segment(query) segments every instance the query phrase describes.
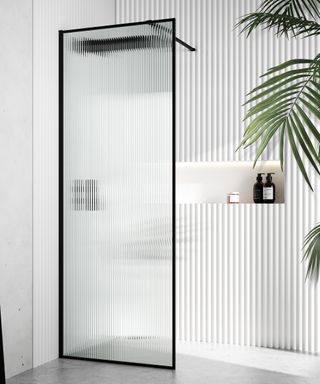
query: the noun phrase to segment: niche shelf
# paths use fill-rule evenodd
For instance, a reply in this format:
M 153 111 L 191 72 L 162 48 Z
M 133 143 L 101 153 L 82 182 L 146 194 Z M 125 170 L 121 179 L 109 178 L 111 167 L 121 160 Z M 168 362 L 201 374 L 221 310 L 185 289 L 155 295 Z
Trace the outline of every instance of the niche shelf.
M 259 161 L 253 169 L 253 161 L 232 161 L 228 162 L 189 162 L 176 164 L 176 200 L 177 204 L 190 203 L 226 203 L 228 192 L 240 192 L 240 204 L 254 204 L 252 194 L 253 185 L 256 181 L 257 172 L 267 173 L 268 172 L 274 172 L 273 178 L 276 188 L 276 197 L 275 204 L 284 204 L 284 174 L 281 170 L 280 161 Z

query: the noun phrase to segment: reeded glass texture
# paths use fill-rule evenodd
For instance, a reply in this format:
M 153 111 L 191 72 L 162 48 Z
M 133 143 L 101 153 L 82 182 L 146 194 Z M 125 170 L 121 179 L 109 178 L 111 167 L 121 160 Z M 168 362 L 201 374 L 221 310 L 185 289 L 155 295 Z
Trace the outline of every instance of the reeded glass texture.
M 63 180 L 64 202 L 64 235 L 63 246 L 64 287 L 63 354 L 67 356 L 171 366 L 173 357 L 173 301 L 173 200 L 173 91 L 172 87 L 173 65 L 173 43 L 172 20 L 151 25 L 145 24 L 64 33 L 64 108 L 63 139 L 64 173 Z

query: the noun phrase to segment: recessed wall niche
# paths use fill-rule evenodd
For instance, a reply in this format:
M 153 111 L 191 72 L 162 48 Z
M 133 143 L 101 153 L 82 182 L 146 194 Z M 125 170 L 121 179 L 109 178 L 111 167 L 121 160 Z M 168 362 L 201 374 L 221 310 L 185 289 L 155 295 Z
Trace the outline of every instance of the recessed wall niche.
M 240 203 L 253 204 L 253 186 L 256 181 L 257 173 L 265 173 L 262 180 L 266 181 L 266 173 L 273 172 L 272 178 L 276 189 L 276 195 L 275 204 L 282 204 L 285 202 L 284 193 L 284 173 L 281 169 L 279 161 L 259 161 L 253 169 L 253 161 L 245 161 L 237 162 L 232 161 L 228 162 L 195 162 L 177 163 L 176 168 L 177 193 L 176 200 L 177 203 L 201 203 L 205 202 L 212 203 L 227 203 L 227 196 L 229 192 L 239 192 L 240 196 Z

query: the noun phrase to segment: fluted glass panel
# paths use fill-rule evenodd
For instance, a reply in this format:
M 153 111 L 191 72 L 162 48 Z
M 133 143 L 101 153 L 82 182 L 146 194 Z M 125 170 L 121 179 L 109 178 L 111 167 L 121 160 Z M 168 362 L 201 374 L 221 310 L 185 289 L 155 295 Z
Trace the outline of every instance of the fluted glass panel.
M 63 101 L 63 197 L 64 207 L 63 222 L 63 355 L 68 356 L 168 366 L 172 366 L 173 352 L 173 168 L 173 21 L 153 23 L 63 33 L 63 67 L 64 72 Z

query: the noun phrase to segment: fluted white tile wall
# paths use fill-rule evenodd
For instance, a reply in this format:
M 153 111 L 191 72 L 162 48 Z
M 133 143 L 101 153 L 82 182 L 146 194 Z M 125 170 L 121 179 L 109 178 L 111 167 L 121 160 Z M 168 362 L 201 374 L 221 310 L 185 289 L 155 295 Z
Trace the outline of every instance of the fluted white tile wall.
M 204 204 L 178 205 L 177 210 L 177 332 L 178 339 L 262 346 L 314 352 L 320 349 L 319 323 L 320 319 L 320 297 L 319 286 L 304 281 L 305 265 L 301 264 L 301 247 L 304 234 L 320 219 L 320 207 L 316 197 L 319 192 L 319 181 L 313 177 L 314 194 L 307 188 L 288 152 L 286 158 L 286 170 L 285 205 L 263 206 L 247 205 L 235 206 Z M 177 161 L 235 161 L 252 159 L 253 150 L 233 152 L 245 128 L 242 121 L 245 111 L 241 106 L 245 99 L 244 95 L 256 85 L 259 76 L 269 67 L 290 58 L 303 57 L 313 57 L 320 47 L 316 40 L 295 40 L 277 39 L 269 32 L 261 30 L 248 39 L 233 27 L 240 16 L 256 9 L 260 0 L 116 0 L 116 22 L 124 22 L 171 17 L 177 17 L 177 35 L 198 49 L 193 53 L 178 47 L 177 64 Z M 277 152 L 270 147 L 263 159 L 277 159 Z
M 127 22 L 170 17 L 176 17 L 177 33 L 178 37 L 195 47 L 197 51 L 193 53 L 178 45 L 177 64 L 177 148 L 177 161 L 226 161 L 251 160 L 254 148 L 243 151 L 234 152 L 240 140 L 245 126 L 242 122 L 245 112 L 242 106 L 246 99 L 245 95 L 257 84 L 259 77 L 270 67 L 292 57 L 314 57 L 320 46 L 316 39 L 307 39 L 288 40 L 284 38 L 277 39 L 269 31 L 255 32 L 248 40 L 235 25 L 241 16 L 257 9 L 262 0 L 116 0 L 116 22 Z M 263 159 L 276 160 L 279 156 L 271 147 L 263 156 Z
M 282 241 L 287 231 L 285 224 L 287 212 L 284 205 L 278 204 L 274 206 L 245 204 L 237 206 L 230 206 L 223 204 L 204 204 L 180 204 L 177 209 L 177 273 L 176 277 L 177 295 L 177 335 L 179 340 L 225 343 L 270 347 L 315 352 L 319 350 L 318 322 L 319 318 L 319 293 L 316 286 L 304 283 L 304 270 L 300 265 L 300 258 L 295 256 L 301 237 L 297 230 L 298 240 L 292 238 L 293 244 L 291 250 L 288 241 Z
M 114 24 L 115 18 L 114 0 L 33 0 L 33 114 L 34 118 L 33 131 L 33 175 L 34 179 L 33 210 L 33 316 L 33 365 L 37 366 L 58 357 L 58 29 L 64 29 L 100 25 Z

